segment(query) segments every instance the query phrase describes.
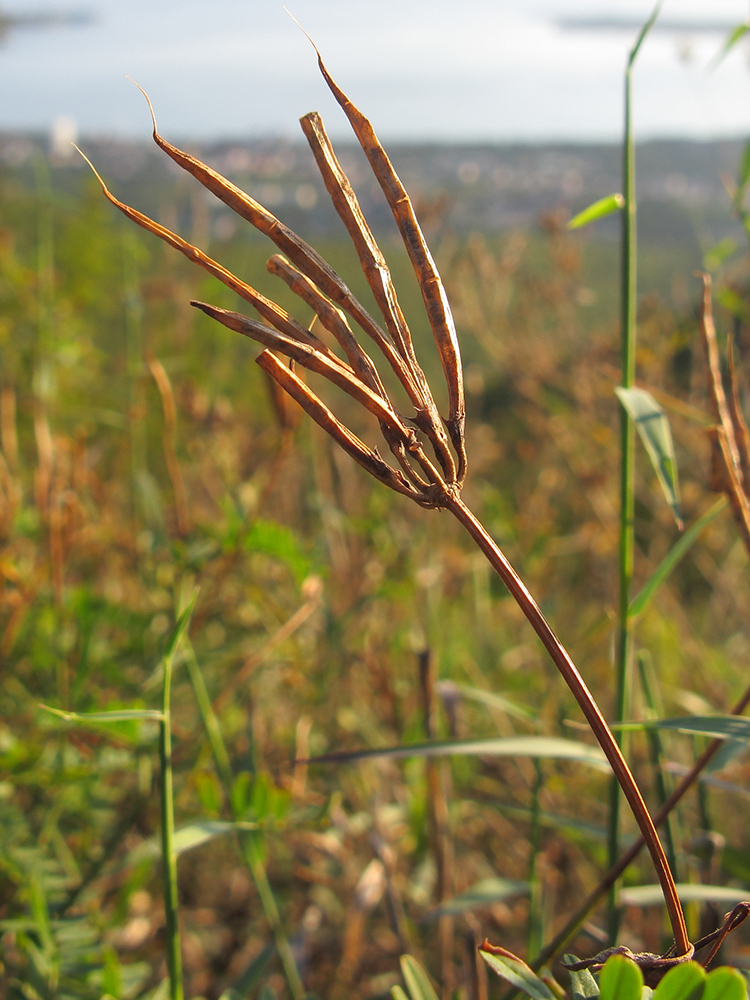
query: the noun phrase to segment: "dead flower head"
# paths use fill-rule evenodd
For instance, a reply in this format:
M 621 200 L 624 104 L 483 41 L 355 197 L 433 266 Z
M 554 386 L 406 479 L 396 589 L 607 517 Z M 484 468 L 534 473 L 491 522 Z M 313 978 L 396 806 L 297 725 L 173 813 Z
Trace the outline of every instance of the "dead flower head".
M 362 306 L 341 278 L 312 247 L 247 194 L 199 160 L 172 145 L 159 134 L 150 101 L 154 140 L 173 160 L 246 221 L 268 236 L 281 252 L 268 260 L 268 270 L 283 281 L 314 313 L 319 324 L 339 346 L 339 353 L 277 305 L 188 242 L 113 196 L 97 173 L 106 197 L 134 222 L 161 238 L 225 284 L 253 306 L 261 321 L 198 301 L 190 303 L 229 328 L 255 340 L 264 347 L 256 362 L 349 454 L 375 478 L 424 507 L 441 507 L 444 499 L 458 494 L 466 473 L 464 389 L 458 341 L 445 290 L 421 230 L 410 199 L 369 122 L 333 81 L 318 53 L 318 63 L 326 83 L 346 115 L 387 200 L 414 269 L 445 374 L 450 412 L 443 423 L 415 351 L 386 260 L 366 221 L 354 191 L 335 153 L 318 112 L 303 116 L 301 124 L 334 205 L 351 238 L 382 317 L 382 325 Z M 295 372 L 295 364 L 322 376 L 349 394 L 377 419 L 384 439 L 396 462 L 391 464 L 348 429 Z M 414 412 L 405 416 L 390 399 L 376 367 L 353 333 L 353 327 L 365 333 L 384 356 L 406 393 Z

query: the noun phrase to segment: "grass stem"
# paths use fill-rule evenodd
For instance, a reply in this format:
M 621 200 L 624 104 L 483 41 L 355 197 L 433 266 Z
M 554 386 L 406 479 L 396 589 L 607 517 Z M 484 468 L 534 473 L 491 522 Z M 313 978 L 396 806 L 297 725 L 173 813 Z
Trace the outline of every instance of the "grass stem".
M 624 389 L 634 385 L 636 373 L 637 245 L 635 175 L 635 152 L 632 124 L 632 70 L 638 53 L 659 12 L 663 0 L 659 0 L 629 54 L 625 75 L 624 87 L 623 193 L 625 201 L 622 214 L 621 286 L 621 384 Z M 617 724 L 626 718 L 630 693 L 631 632 L 629 611 L 634 568 L 635 452 L 635 425 L 625 406 L 620 406 L 620 505 L 618 559 L 618 616 L 615 645 L 615 700 L 613 718 Z M 614 777 L 611 785 L 607 843 L 610 867 L 615 864 L 620 852 L 620 814 L 621 792 L 618 780 Z M 619 926 L 619 915 L 614 886 L 609 895 L 607 910 L 607 927 L 611 945 L 616 942 Z M 626 739 L 624 735 L 619 737 L 624 753 Z
M 166 946 L 170 1000 L 184 1000 L 180 938 L 178 922 L 178 903 L 177 858 L 174 841 L 174 809 L 170 710 L 172 671 L 175 642 L 163 659 L 162 717 L 159 723 L 160 792 L 162 873 L 166 931 Z

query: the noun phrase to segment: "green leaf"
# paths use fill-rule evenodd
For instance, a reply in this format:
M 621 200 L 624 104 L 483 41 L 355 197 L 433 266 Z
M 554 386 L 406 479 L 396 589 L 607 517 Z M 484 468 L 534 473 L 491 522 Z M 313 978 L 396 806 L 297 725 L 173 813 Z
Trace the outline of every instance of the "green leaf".
M 502 711 L 511 716 L 526 720 L 535 719 L 534 713 L 499 694 L 446 680 L 438 682 L 436 686 L 439 694 L 444 698 L 456 694 L 468 699 Z
M 570 980 L 570 985 L 572 993 L 572 1000 L 596 1000 L 599 996 L 599 987 L 593 975 L 589 969 L 583 969 L 577 971 L 569 970 Z M 567 953 L 562 960 L 565 965 L 574 964 L 578 962 L 578 957 Z
M 647 391 L 637 387 L 626 388 L 616 387 L 615 391 L 623 407 L 633 420 L 654 468 L 662 490 L 680 529 L 683 525 L 679 509 L 679 489 L 677 469 L 671 432 L 668 419 L 663 409 Z
M 750 143 L 746 143 L 740 161 L 737 184 L 737 193 L 735 201 L 737 205 L 741 204 L 745 191 L 750 180 Z M 750 25 L 740 25 L 743 34 L 750 29 Z
M 631 960 L 622 955 L 613 955 L 606 962 L 600 973 L 600 1000 L 641 1000 L 643 984 L 643 979 L 640 968 Z
M 162 721 L 164 717 L 162 712 L 155 710 L 136 709 L 132 710 L 118 710 L 99 712 L 85 713 L 67 712 L 41 704 L 39 708 L 55 715 L 67 721 L 85 724 L 97 724 L 130 721 L 138 719 L 149 719 L 153 721 Z
M 174 837 L 175 854 L 179 855 L 200 845 L 218 836 L 241 830 L 250 830 L 257 829 L 257 824 L 244 822 L 210 821 L 210 820 L 195 822 L 176 831 Z
M 248 529 L 242 541 L 243 546 L 249 553 L 260 553 L 277 559 L 288 567 L 298 582 L 308 576 L 311 570 L 311 563 L 303 552 L 297 535 L 289 528 L 275 522 L 257 519 Z
M 251 822 L 207 821 L 194 822 L 174 832 L 174 849 L 177 856 L 199 846 L 216 837 L 233 832 L 256 830 L 258 824 Z M 161 854 L 160 838 L 156 837 L 148 840 L 134 848 L 128 856 L 128 861 L 132 864 L 145 857 L 156 857 Z
M 717 886 L 703 884 L 683 883 L 676 886 L 679 898 L 683 903 L 690 902 L 715 902 L 732 906 L 747 899 L 748 893 L 746 889 Z M 632 886 L 622 889 L 618 895 L 619 906 L 636 906 L 640 907 L 663 904 L 663 893 L 658 883 L 640 886 Z
M 567 226 L 570 230 L 580 228 L 592 222 L 605 217 L 623 208 L 625 203 L 623 195 L 619 193 L 614 193 L 599 200 L 589 206 L 577 214 L 568 222 Z
M 674 967 L 663 978 L 654 992 L 654 1000 L 698 1000 L 702 997 L 706 978 L 705 970 L 695 962 L 687 962 Z
M 747 1000 L 747 992 L 745 981 L 742 976 L 736 969 L 721 967 L 709 973 L 706 979 L 702 1000 Z
M 439 1000 L 425 971 L 416 959 L 409 955 L 402 955 L 400 960 L 401 970 L 412 1000 Z
M 189 626 L 198 596 L 198 588 L 195 588 L 187 605 L 179 616 L 174 628 L 169 638 L 164 652 L 162 658 L 163 661 L 167 661 L 173 657 L 179 643 Z
M 630 52 L 628 62 L 628 70 L 632 67 L 642 44 L 655 23 L 663 4 L 663 0 L 659 0 L 653 10 L 651 15 L 643 27 L 633 47 Z
M 684 734 L 705 736 L 716 739 L 750 740 L 750 718 L 731 715 L 727 716 L 696 716 L 680 717 L 624 723 L 613 727 L 619 730 L 635 731 L 651 729 L 660 729 L 676 731 Z
M 245 1000 L 258 983 L 276 950 L 275 944 L 271 943 L 265 946 L 251 962 L 245 971 L 230 989 L 233 994 L 232 1000 Z
M 727 237 L 706 251 L 703 258 L 704 268 L 712 272 L 718 270 L 727 259 L 733 255 L 737 248 L 737 244 L 734 239 Z
M 456 756 L 473 756 L 522 757 L 567 760 L 588 765 L 599 770 L 608 771 L 610 766 L 600 748 L 576 741 L 553 737 L 524 736 L 520 737 L 438 741 L 383 748 L 329 753 L 294 763 L 316 763 L 351 762 L 365 759 L 382 758 L 402 759 L 411 757 Z
M 490 952 L 480 948 L 479 954 L 489 967 L 500 977 L 525 993 L 534 1000 L 555 1000 L 554 996 L 545 983 L 518 957 L 502 948 L 497 948 Z
M 750 23 L 744 22 L 739 24 L 732 29 L 718 54 L 712 61 L 710 65 L 710 69 L 715 69 L 726 57 L 729 53 L 750 29 Z
M 409 1000 L 406 994 L 400 985 L 395 985 L 391 990 L 391 994 L 392 1000 Z
M 528 893 L 529 889 L 528 881 L 515 881 L 497 877 L 480 881 L 465 892 L 451 899 L 444 902 L 439 906 L 429 911 L 425 918 L 427 920 L 434 920 L 445 914 L 459 914 L 506 899 Z
M 667 554 L 647 582 L 631 602 L 628 612 L 629 619 L 633 620 L 642 614 L 659 588 L 665 581 L 683 557 L 692 546 L 705 528 L 727 505 L 726 497 L 722 497 L 697 521 L 683 534 Z

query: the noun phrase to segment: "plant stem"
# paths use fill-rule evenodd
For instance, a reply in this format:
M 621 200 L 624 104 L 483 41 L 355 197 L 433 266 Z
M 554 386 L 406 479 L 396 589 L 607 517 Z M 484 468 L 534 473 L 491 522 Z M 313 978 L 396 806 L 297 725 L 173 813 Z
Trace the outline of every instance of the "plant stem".
M 639 837 L 619 859 L 584 902 L 579 909 L 556 936 L 543 950 L 533 964 L 536 970 L 564 949 L 595 907 L 638 855 L 645 845 L 644 837 Z M 708 763 L 724 743 L 722 739 L 714 739 L 709 743 L 693 766 L 655 814 L 653 820 L 657 827 L 661 825 L 695 782 Z M 731 715 L 741 715 L 750 703 L 750 684 L 731 711 Z
M 538 862 L 541 839 L 541 824 L 540 819 L 541 807 L 540 798 L 544 782 L 542 764 L 538 759 L 534 761 L 535 775 L 532 800 L 531 825 L 529 838 L 530 844 L 530 857 L 528 874 L 529 890 L 529 919 L 527 957 L 529 962 L 541 951 L 543 937 L 542 900 L 541 884 L 538 871 Z
M 673 878 L 657 833 L 640 791 L 619 747 L 596 702 L 567 651 L 557 637 L 528 590 L 503 553 L 480 522 L 459 497 L 446 493 L 441 505 L 451 512 L 471 536 L 502 580 L 534 629 L 569 687 L 610 764 L 629 804 L 652 858 L 665 900 L 674 937 L 677 955 L 684 955 L 691 950 L 682 910 Z
M 618 614 L 615 643 L 615 688 L 614 721 L 619 723 L 625 720 L 629 696 L 629 671 L 631 642 L 629 612 L 634 560 L 634 503 L 635 429 L 633 419 L 622 404 L 620 410 L 620 503 L 618 561 Z M 630 388 L 635 381 L 636 311 L 637 298 L 635 169 L 631 114 L 631 73 L 633 58 L 632 52 L 625 74 L 625 118 L 623 152 L 623 192 L 625 201 L 622 216 L 621 281 L 621 383 L 624 388 Z M 620 816 L 621 792 L 617 779 L 613 778 L 610 788 L 607 847 L 610 868 L 616 861 L 620 852 Z M 619 926 L 619 913 L 614 885 L 609 894 L 607 909 L 607 927 L 610 946 L 616 942 Z M 617 736 L 623 748 L 625 736 Z
M 174 811 L 171 748 L 171 715 L 170 708 L 173 649 L 163 659 L 163 672 L 162 718 L 159 724 L 159 752 L 161 779 L 160 786 L 162 873 L 166 929 L 167 960 L 170 990 L 170 1000 L 184 1000 L 178 913 L 177 859 L 174 844 Z
M 621 269 L 621 385 L 628 389 L 635 383 L 636 367 L 637 249 L 635 175 L 635 151 L 632 127 L 632 70 L 639 50 L 658 15 L 663 0 L 659 0 L 629 54 L 624 83 L 623 195 Z M 618 616 L 615 644 L 615 690 L 614 721 L 621 724 L 626 718 L 630 694 L 631 624 L 629 613 L 634 564 L 635 454 L 635 425 L 625 406 L 620 406 L 620 512 L 618 558 Z M 610 868 L 615 864 L 620 852 L 620 815 L 621 793 L 618 781 L 614 778 L 611 785 L 608 827 L 608 855 Z M 616 942 L 619 926 L 619 911 L 613 886 L 608 898 L 607 927 L 611 945 Z M 619 739 L 624 749 L 626 737 L 622 735 Z
M 268 880 L 258 844 L 259 833 L 239 832 L 239 838 L 242 854 L 255 883 L 264 913 L 272 932 L 287 983 L 294 1000 L 301 1000 L 305 992 L 291 947 L 283 926 L 272 888 Z M 240 819 L 233 806 L 231 793 L 233 779 L 229 757 L 223 738 L 218 718 L 212 706 L 201 671 L 191 644 L 187 644 L 186 659 L 188 671 L 223 789 L 233 820 Z

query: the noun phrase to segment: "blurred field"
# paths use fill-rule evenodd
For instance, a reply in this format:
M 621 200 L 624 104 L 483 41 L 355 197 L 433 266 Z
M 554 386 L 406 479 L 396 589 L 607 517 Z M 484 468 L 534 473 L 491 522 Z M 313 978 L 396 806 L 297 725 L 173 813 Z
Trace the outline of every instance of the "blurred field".
M 306 988 L 324 997 L 382 997 L 398 979 L 398 955 L 410 950 L 440 979 L 435 907 L 439 893 L 458 898 L 481 883 L 484 898 L 459 901 L 442 941 L 453 940 L 453 987 L 464 998 L 487 996 L 473 978 L 475 943 L 484 936 L 524 954 L 529 940 L 529 885 L 529 872 L 534 802 L 539 831 L 533 888 L 546 939 L 603 870 L 608 777 L 581 764 L 477 757 L 296 766 L 291 761 L 331 751 L 417 742 L 431 736 L 561 735 L 591 744 L 576 707 L 516 607 L 447 517 L 415 509 L 377 485 L 271 389 L 252 361 L 257 349 L 189 308 L 191 297 L 237 309 L 231 293 L 119 218 L 92 181 L 40 159 L 0 174 L 0 662 L 0 906 L 3 998 L 150 997 L 164 976 L 163 917 L 154 844 L 158 823 L 155 727 L 147 721 L 81 729 L 65 725 L 38 705 L 80 711 L 157 706 L 159 658 L 179 608 L 200 588 L 189 638 L 227 743 L 234 780 L 231 811 L 214 765 L 185 661 L 179 663 L 173 694 L 178 827 L 238 815 L 261 826 L 255 838 Z M 432 195 L 426 228 L 454 308 L 466 367 L 470 468 L 466 496 L 524 577 L 608 713 L 617 528 L 617 246 L 606 233 L 568 234 L 556 205 L 523 230 L 460 232 Z M 659 714 L 725 712 L 747 684 L 749 590 L 745 552 L 726 510 L 708 527 L 637 625 L 645 672 L 658 677 Z M 667 408 L 676 442 L 687 525 L 709 510 L 706 377 L 697 333 L 695 268 L 709 246 L 644 246 L 638 378 Z M 255 888 L 230 832 L 183 853 L 179 870 L 187 996 L 214 999 L 230 986 L 282 997 L 285 989 Z M 734 749 L 681 808 L 675 829 L 679 880 L 749 888 L 747 755 Z M 308 321 L 264 269 L 270 249 L 240 230 L 216 230 L 189 184 L 168 179 L 125 195 Z M 673 545 L 678 533 L 645 456 L 638 457 L 636 590 Z M 717 313 L 721 332 L 734 327 L 741 356 L 747 356 L 746 257 L 739 249 L 723 264 L 713 256 L 719 293 L 735 310 Z M 440 370 L 404 254 L 384 237 L 389 259 L 427 377 Z M 326 230 L 315 244 L 366 302 L 364 281 L 345 243 Z M 655 908 L 625 911 L 627 940 L 658 950 L 664 928 Z M 631 739 L 633 767 L 654 805 L 655 771 L 644 736 Z M 664 740 L 669 764 L 688 764 L 700 740 L 676 735 Z M 690 910 L 691 929 L 714 926 L 726 906 Z M 335 406 L 366 439 L 375 439 L 343 395 Z M 430 660 L 438 682 L 425 698 L 418 666 Z M 447 795 L 447 828 L 435 812 L 436 781 Z M 646 861 L 627 875 L 632 885 L 654 881 Z M 739 931 L 730 957 L 742 965 L 749 936 Z M 638 684 L 632 718 L 647 711 Z M 598 946 L 593 925 L 580 950 Z

